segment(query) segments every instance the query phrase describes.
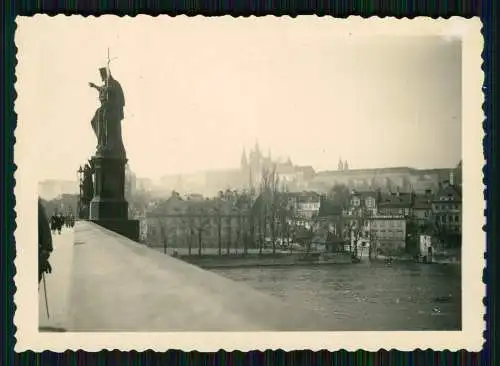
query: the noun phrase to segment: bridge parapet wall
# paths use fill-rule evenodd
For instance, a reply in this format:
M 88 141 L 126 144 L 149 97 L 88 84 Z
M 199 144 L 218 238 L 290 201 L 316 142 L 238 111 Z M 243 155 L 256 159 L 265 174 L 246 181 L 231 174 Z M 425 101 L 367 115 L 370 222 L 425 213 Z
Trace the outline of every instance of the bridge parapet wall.
M 82 221 L 76 224 L 73 259 L 67 331 L 117 332 L 134 331 L 288 331 L 325 330 L 322 319 L 313 313 L 260 292 L 242 283 L 236 282 L 151 249 L 90 222 Z

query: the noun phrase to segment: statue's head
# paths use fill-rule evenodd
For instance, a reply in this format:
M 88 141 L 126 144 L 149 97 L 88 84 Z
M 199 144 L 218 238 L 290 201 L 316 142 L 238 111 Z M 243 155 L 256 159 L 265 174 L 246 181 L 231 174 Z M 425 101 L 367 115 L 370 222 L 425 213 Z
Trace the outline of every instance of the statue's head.
M 100 75 L 101 75 L 101 79 L 105 82 L 108 76 L 107 68 L 103 67 L 99 69 Z

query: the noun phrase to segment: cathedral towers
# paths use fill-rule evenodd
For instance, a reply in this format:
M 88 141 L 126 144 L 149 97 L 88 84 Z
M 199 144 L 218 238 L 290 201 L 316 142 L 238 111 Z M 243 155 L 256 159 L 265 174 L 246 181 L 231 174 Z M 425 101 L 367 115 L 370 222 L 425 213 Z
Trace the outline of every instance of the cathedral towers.
M 344 163 L 341 158 L 339 158 L 338 167 L 338 171 L 345 171 L 349 170 L 349 165 L 347 160 L 346 159 Z

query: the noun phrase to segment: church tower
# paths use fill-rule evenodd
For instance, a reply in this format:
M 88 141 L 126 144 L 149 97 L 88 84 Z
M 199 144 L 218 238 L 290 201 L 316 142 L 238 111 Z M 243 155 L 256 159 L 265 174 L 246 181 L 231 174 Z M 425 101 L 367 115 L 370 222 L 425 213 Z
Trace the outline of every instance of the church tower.
M 248 165 L 248 162 L 245 149 L 243 149 L 241 158 L 241 162 L 240 165 L 241 169 L 247 169 Z
M 249 158 L 249 167 L 252 171 L 252 181 L 255 182 L 260 182 L 263 167 L 264 159 L 259 146 L 258 140 L 257 140 L 254 147 L 253 151 L 251 151 Z
M 255 144 L 254 151 L 256 158 L 260 160 L 260 159 L 262 156 L 259 145 L 258 140 L 257 140 Z
M 344 170 L 343 165 L 342 159 L 340 158 L 339 157 L 338 167 L 338 171 L 342 171 Z

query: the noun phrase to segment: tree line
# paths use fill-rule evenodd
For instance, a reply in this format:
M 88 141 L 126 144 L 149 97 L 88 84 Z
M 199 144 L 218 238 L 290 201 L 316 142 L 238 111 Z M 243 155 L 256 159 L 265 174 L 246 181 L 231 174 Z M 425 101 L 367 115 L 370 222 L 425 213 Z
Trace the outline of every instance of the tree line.
M 210 230 L 216 230 L 217 250 L 218 255 L 225 254 L 229 255 L 232 249 L 239 250 L 241 245 L 244 254 L 248 254 L 249 248 L 258 249 L 258 253 L 262 254 L 266 244 L 270 243 L 273 255 L 277 252 L 278 244 L 289 247 L 292 251 L 291 243 L 297 230 L 295 224 L 296 214 L 293 203 L 288 199 L 287 190 L 280 182 L 277 172 L 273 169 L 263 169 L 259 185 L 256 190 L 254 186 L 247 190 L 238 191 L 232 190 L 220 191 L 217 197 L 189 203 L 185 211 L 176 216 L 177 220 L 176 227 L 169 227 L 164 217 L 158 217 L 160 232 L 165 252 L 169 246 L 175 247 L 179 238 L 174 238 L 168 233 L 180 231 L 187 242 L 188 254 L 192 255 L 193 248 L 197 247 L 198 255 L 202 256 L 204 240 Z

